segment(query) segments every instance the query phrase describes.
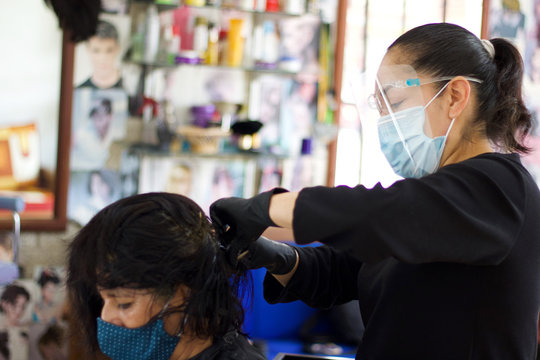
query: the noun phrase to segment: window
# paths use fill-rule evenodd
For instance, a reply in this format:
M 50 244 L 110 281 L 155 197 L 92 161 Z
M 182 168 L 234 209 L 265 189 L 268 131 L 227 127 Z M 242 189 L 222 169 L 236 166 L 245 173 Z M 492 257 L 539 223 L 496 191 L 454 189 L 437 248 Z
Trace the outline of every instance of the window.
M 431 1 L 417 0 L 389 0 L 385 1 L 367 0 L 350 0 L 348 4 L 343 72 L 343 80 L 341 112 L 337 149 L 335 184 L 352 186 L 360 183 L 370 188 L 378 182 L 387 187 L 400 178 L 393 173 L 379 147 L 376 123 L 378 114 L 367 106 L 367 99 L 374 89 L 374 75 L 387 48 L 397 37 L 411 28 L 427 23 L 444 21 L 461 25 L 479 36 L 481 29 L 483 0 L 435 0 Z

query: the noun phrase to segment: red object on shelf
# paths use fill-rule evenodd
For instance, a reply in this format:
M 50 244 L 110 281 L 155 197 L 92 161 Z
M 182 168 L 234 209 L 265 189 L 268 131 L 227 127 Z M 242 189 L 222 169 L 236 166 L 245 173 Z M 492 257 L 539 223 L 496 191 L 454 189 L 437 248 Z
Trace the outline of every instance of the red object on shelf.
M 144 96 L 143 99 L 143 103 L 139 108 L 136 113 L 140 116 L 144 115 L 143 114 L 145 106 L 150 106 L 152 109 L 152 116 L 154 116 L 154 117 L 158 115 L 159 105 L 159 104 L 155 99 Z
M 280 11 L 279 1 L 277 0 L 267 0 L 266 3 L 266 11 L 269 12 L 276 12 Z

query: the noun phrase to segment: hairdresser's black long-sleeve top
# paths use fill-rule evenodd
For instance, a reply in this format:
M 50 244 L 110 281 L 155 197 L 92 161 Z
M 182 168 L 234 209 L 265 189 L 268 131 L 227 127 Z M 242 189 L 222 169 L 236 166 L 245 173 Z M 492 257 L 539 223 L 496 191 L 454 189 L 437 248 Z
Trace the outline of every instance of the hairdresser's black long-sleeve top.
M 300 299 L 314 307 L 327 307 L 358 298 L 366 330 L 356 358 L 364 360 L 434 359 L 484 359 L 495 360 L 534 359 L 537 346 L 537 320 L 540 303 L 540 191 L 515 154 L 484 154 L 460 163 L 443 167 L 436 173 L 420 179 L 403 180 L 386 189 L 377 186 L 369 190 L 363 187 L 309 188 L 301 191 L 295 205 L 293 225 L 296 242 L 300 244 L 319 241 L 327 245 L 315 248 L 299 248 L 300 263 L 298 269 L 285 289 L 271 276 L 265 277 L 265 297 L 271 303 Z

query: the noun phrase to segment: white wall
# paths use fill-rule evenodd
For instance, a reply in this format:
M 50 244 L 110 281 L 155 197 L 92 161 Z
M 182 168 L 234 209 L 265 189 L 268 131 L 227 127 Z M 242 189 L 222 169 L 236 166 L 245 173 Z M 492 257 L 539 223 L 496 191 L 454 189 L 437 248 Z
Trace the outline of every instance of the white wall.
M 61 49 L 61 33 L 58 28 L 57 20 L 53 12 L 46 7 L 43 0 L 0 0 L 0 127 L 33 122 L 37 123 L 40 134 L 41 164 L 43 168 L 54 171 L 56 164 L 59 95 L 60 87 Z

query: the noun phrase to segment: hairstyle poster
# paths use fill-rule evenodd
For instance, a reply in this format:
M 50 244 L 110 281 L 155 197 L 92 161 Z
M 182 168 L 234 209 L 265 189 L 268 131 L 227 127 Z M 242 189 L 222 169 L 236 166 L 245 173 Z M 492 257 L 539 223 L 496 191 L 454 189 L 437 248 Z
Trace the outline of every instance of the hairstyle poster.
M 195 159 L 178 159 L 162 157 L 154 157 L 144 156 L 141 162 L 139 180 L 139 193 L 154 192 L 154 191 L 167 192 L 179 194 L 192 198 L 194 185 L 194 176 L 197 171 L 197 165 Z
M 145 156 L 141 162 L 139 181 L 139 193 L 161 191 L 181 194 L 192 199 L 207 213 L 212 202 L 220 198 L 234 196 L 241 197 L 254 195 L 255 162 L 251 160 L 237 159 L 222 159 L 182 157 L 173 158 Z
M 32 302 L 35 296 L 33 284 L 20 281 L 16 281 L 0 289 L 0 359 L 14 359 L 27 360 L 29 355 L 29 335 L 31 322 L 31 316 Z
M 282 97 L 283 101 L 281 105 L 280 120 L 281 124 L 280 129 L 280 136 L 281 148 L 285 149 L 289 155 L 295 156 L 300 155 L 302 139 L 311 137 L 313 133 L 313 127 L 316 121 L 317 115 L 317 83 L 312 81 L 300 81 L 291 79 L 283 83 L 282 90 Z
M 112 143 L 125 137 L 126 132 L 127 112 L 128 108 L 127 97 L 121 89 L 92 89 L 87 87 L 75 90 L 74 97 L 72 124 L 72 134 L 70 167 L 72 171 L 87 171 L 104 167 L 109 157 Z
M 100 169 L 102 170 L 96 170 L 71 172 L 70 184 L 68 194 L 68 218 L 76 222 L 81 225 L 85 225 L 95 214 L 103 208 L 121 197 L 121 180 L 118 171 Z
M 77 45 L 75 52 L 74 85 L 77 88 L 89 87 L 95 89 L 108 89 L 112 88 L 121 89 L 125 89 L 126 84 L 124 82 L 125 78 L 122 63 L 122 59 L 124 55 L 128 50 L 130 45 L 130 33 L 131 21 L 129 15 L 112 14 L 101 14 L 97 25 L 96 34 L 85 41 Z M 126 0 L 118 1 L 102 1 L 104 9 L 110 9 L 110 12 L 122 11 L 122 5 L 117 5 L 112 3 L 126 2 Z
M 36 267 L 33 279 L 18 280 L 0 289 L 0 360 L 60 360 L 67 359 L 68 338 L 67 334 L 68 328 L 65 313 L 65 293 L 64 288 L 65 274 L 63 268 L 54 268 Z
M 540 186 L 540 58 L 540 0 L 490 0 L 489 32 L 488 38 L 502 37 L 512 41 L 521 52 L 524 63 L 524 89 L 523 93 L 526 104 L 534 119 L 532 131 L 526 143 L 533 151 L 522 156 L 523 163 L 535 178 Z
M 280 112 L 282 101 L 283 89 L 282 91 L 284 81 L 282 77 L 271 75 L 262 75 L 253 80 L 250 85 L 249 108 L 249 119 L 257 119 L 264 125 L 259 132 L 262 148 L 274 152 L 279 153 L 283 151 L 280 148 Z
M 276 187 L 282 187 L 283 171 L 283 160 L 275 158 L 263 158 L 258 161 L 257 178 L 257 185 L 258 193 L 271 190 Z

